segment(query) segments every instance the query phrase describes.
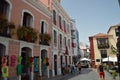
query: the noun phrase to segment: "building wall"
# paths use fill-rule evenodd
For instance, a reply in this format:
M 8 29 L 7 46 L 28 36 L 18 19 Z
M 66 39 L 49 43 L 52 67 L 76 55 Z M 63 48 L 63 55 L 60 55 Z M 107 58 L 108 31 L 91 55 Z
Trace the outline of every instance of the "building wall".
M 33 3 L 32 0 L 31 1 L 25 0 L 27 1 L 23 0 L 16 0 L 18 1 L 12 0 L 6 0 L 10 5 L 10 10 L 9 15 L 10 15 L 8 19 L 10 22 L 14 22 L 15 23 L 15 27 L 16 29 L 20 26 L 18 25 L 22 25 L 23 16 L 23 12 L 25 11 L 29 13 L 33 16 L 33 23 L 32 27 L 38 31 L 38 33 L 40 33 L 40 29 L 41 21 L 42 20 L 46 21 L 48 25 L 48 33 L 50 33 L 50 22 L 51 24 L 50 18 L 51 20 L 50 14 L 51 16 L 50 11 L 47 10 L 49 9 L 45 9 L 45 6 L 41 7 L 39 6 L 43 4 L 41 4 L 36 2 L 37 3 Z M 17 34 L 16 34 L 11 37 L 13 38 L 8 38 L 0 37 L 0 44 L 1 44 L 5 45 L 6 49 L 6 51 L 5 55 L 8 55 L 9 57 L 9 64 L 11 63 L 10 60 L 11 61 L 10 57 L 13 55 L 15 55 L 18 59 L 18 56 L 21 56 L 21 50 L 23 47 L 27 47 L 31 49 L 31 55 L 32 57 L 36 56 L 40 56 L 38 57 L 41 58 L 41 51 L 39 50 L 44 49 L 46 49 L 48 52 L 48 57 L 50 57 L 50 51 L 49 47 L 42 48 L 44 47 L 39 45 L 39 40 L 34 44 L 35 43 L 31 43 L 23 41 L 17 40 L 18 38 L 17 39 Z M 20 80 L 19 76 L 17 74 L 17 65 L 18 63 L 16 59 L 16 65 L 14 67 L 9 65 L 9 78 L 11 80 L 17 80 L 19 77 L 19 80 Z M 34 73 L 32 70 L 31 75 L 31 80 L 33 80 Z M 39 64 L 39 71 L 41 71 L 41 67 Z M 41 62 L 38 63 L 41 64 Z M 33 65 L 32 68 L 33 70 Z M 46 12 L 48 13 L 45 13 Z
M 69 28 L 69 32 L 65 32 L 59 28 L 58 15 L 61 15 L 64 21 L 65 20 L 70 26 L 71 20 L 69 16 L 64 9 L 60 5 L 60 0 L 59 1 L 59 2 L 55 0 L 16 0 L 4 0 L 7 1 L 10 5 L 10 9 L 9 16 L 8 20 L 15 23 L 15 29 L 17 30 L 21 24 L 22 27 L 23 23 L 23 13 L 26 12 L 30 13 L 32 15 L 33 19 L 33 24 L 34 25 L 30 26 L 40 33 L 41 29 L 41 22 L 42 20 L 46 22 L 48 26 L 48 33 L 52 36 L 51 43 L 49 46 L 39 44 L 39 37 L 35 43 L 33 43 L 25 41 L 18 40 L 17 33 L 16 33 L 11 37 L 13 38 L 0 37 L 0 44 L 4 45 L 6 48 L 5 55 L 12 56 L 10 55 L 15 55 L 18 59 L 18 56 L 21 56 L 22 52 L 22 48 L 29 48 L 31 52 L 30 51 L 30 56 L 33 57 L 37 56 L 40 58 L 39 63 L 39 75 L 42 76 L 42 65 L 41 67 L 42 61 L 42 50 L 46 50 L 47 52 L 47 56 L 49 59 L 49 63 L 50 61 L 49 68 L 47 65 L 47 76 L 48 78 L 55 75 L 54 66 L 54 55 L 57 55 L 57 75 L 60 75 L 61 73 L 61 61 L 60 57 L 63 56 L 63 62 L 65 62 L 68 64 L 72 63 L 72 58 L 73 54 L 72 53 L 72 49 L 71 44 L 69 49 L 68 47 L 68 54 L 69 55 L 65 54 L 65 45 L 62 49 L 62 51 L 59 47 L 59 34 L 62 34 L 64 38 L 65 36 L 67 41 L 69 38 L 70 40 L 70 45 L 71 43 L 71 28 Z M 16 59 L 16 64 L 14 67 L 10 66 L 9 67 L 9 79 L 12 80 L 21 80 L 21 77 L 17 75 L 17 71 L 16 68 L 18 63 Z M 57 23 L 55 26 L 52 22 L 52 10 L 55 9 L 57 13 Z M 58 37 L 57 43 L 58 41 L 57 47 L 54 46 L 53 39 L 53 31 L 56 30 L 57 32 L 57 39 Z M 35 79 L 34 78 L 34 71 L 32 70 L 31 75 L 31 80 Z M 50 73 L 50 69 L 52 71 L 52 75 L 48 73 Z M 32 69 L 35 69 L 34 68 L 34 66 L 32 64 Z M 65 59 L 66 55 L 68 57 Z M 68 44 L 68 41 L 65 42 Z M 67 61 L 67 62 L 65 61 L 66 59 Z M 10 61 L 10 58 L 9 59 Z
M 53 19 L 52 17 L 52 29 L 53 39 L 54 37 L 54 31 L 56 31 L 57 37 L 57 46 L 54 46 L 54 39 L 52 40 L 53 46 L 52 44 L 52 49 L 53 55 L 56 55 L 57 57 L 57 76 L 58 75 L 62 74 L 61 73 L 61 67 L 62 63 L 61 64 L 61 58 L 60 58 L 62 55 L 62 62 L 65 62 L 63 63 L 67 64 L 66 67 L 70 62 L 69 61 L 69 56 L 72 56 L 71 53 L 72 55 L 71 50 L 71 45 L 69 49 L 68 47 L 68 39 L 70 39 L 70 43 L 71 43 L 71 39 L 70 28 L 69 29 L 69 33 L 68 31 L 67 24 L 70 24 L 70 18 L 64 9 L 60 4 L 61 3 L 56 0 L 53 0 L 52 3 L 52 10 L 51 11 L 53 16 L 53 10 L 55 10 L 56 14 L 56 24 L 54 24 Z M 62 36 L 62 50 L 60 47 L 60 33 Z M 62 29 L 60 29 L 59 20 L 59 16 L 61 16 L 62 23 L 61 21 L 61 23 Z M 53 69 L 52 73 L 53 71 L 53 76 L 55 76 L 56 75 L 55 72 L 55 66 L 53 65 L 52 69 Z M 66 32 L 64 31 L 64 27 L 63 20 L 65 20 L 66 24 Z M 68 54 L 65 53 L 66 47 L 67 45 L 68 50 Z M 66 38 L 66 44 L 67 44 L 65 47 L 64 38 L 65 36 Z M 52 62 L 53 62 L 54 65 L 54 58 Z M 66 59 L 64 58 L 67 57 Z M 67 62 L 66 61 L 67 59 Z

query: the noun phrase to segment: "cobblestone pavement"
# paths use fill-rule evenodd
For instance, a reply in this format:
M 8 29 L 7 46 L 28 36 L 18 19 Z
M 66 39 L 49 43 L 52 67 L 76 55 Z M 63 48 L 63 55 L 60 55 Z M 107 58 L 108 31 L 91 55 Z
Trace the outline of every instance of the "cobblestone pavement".
M 99 78 L 97 70 L 95 69 L 83 68 L 81 71 L 80 75 L 77 70 L 74 74 L 72 74 L 70 73 L 65 75 L 61 75 L 49 78 L 50 79 L 45 79 L 48 80 L 99 80 Z M 111 75 L 112 74 L 109 74 L 106 70 L 105 73 L 105 80 L 114 80 Z

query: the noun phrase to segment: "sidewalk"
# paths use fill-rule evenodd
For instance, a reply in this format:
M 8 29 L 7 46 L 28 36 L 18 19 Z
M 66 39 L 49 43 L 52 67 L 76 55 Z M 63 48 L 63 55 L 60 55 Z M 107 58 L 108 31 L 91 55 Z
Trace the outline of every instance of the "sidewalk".
M 44 80 L 68 80 L 66 79 L 74 77 L 78 75 L 79 75 L 77 70 L 75 74 L 73 74 L 69 73 L 64 75 L 58 75 L 54 77 L 50 77 L 49 79 L 41 79 Z M 105 71 L 105 80 L 114 80 L 112 76 L 109 72 Z M 96 72 L 97 75 L 97 70 L 96 69 L 91 69 L 95 72 Z M 115 80 L 120 80 L 118 79 L 117 79 Z
M 51 77 L 47 80 L 66 80 L 67 78 L 71 78 L 76 76 L 79 75 L 77 70 L 75 74 L 73 74 L 69 73 L 64 75 L 58 75 L 54 77 Z
M 70 72 L 64 75 L 56 75 L 55 77 L 51 77 L 48 79 L 45 80 L 68 80 L 66 79 L 74 77 L 80 74 L 79 73 L 76 69 L 75 74 L 70 73 Z
M 111 74 L 105 70 L 105 80 L 114 80 Z M 98 69 L 92 69 L 95 70 L 98 74 L 97 70 Z

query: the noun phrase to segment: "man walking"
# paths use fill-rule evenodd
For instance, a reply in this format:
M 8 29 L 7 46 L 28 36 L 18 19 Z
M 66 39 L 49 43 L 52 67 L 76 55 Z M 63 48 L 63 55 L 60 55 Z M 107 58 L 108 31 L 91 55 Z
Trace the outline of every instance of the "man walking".
M 63 63 L 62 66 L 62 74 L 65 75 L 65 63 Z
M 81 65 L 80 61 L 77 65 L 78 66 L 79 74 L 81 71 Z
M 102 64 L 100 64 L 98 68 L 100 80 L 105 80 L 104 68 Z

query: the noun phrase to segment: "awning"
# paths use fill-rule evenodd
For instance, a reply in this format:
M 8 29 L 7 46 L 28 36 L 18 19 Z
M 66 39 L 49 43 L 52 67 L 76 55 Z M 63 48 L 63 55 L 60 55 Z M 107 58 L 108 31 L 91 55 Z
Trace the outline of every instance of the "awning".
M 87 58 L 81 58 L 80 61 L 91 61 L 91 59 Z
M 106 57 L 108 58 L 103 58 L 102 61 L 105 62 L 109 62 L 107 61 L 113 62 L 117 62 L 117 57 Z

